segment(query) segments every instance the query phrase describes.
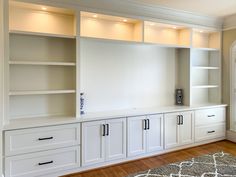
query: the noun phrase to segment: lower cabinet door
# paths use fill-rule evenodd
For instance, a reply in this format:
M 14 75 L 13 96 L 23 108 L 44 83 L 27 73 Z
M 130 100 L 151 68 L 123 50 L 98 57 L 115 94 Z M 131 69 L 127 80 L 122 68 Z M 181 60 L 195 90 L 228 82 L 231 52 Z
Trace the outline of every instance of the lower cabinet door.
M 147 152 L 149 152 L 158 151 L 163 149 L 163 115 L 161 114 L 156 114 L 158 115 L 153 115 L 147 116 L 148 125 L 147 136 Z
M 105 130 L 104 130 L 106 122 L 104 121 L 91 121 L 93 122 L 88 122 L 82 123 L 82 165 L 85 166 L 94 164 L 98 163 L 106 161 L 105 160 Z
M 180 142 L 179 138 L 179 134 L 178 117 L 179 113 L 169 113 L 164 115 L 164 120 L 165 142 L 165 147 L 166 149 L 173 148 L 179 146 Z
M 107 128 L 106 145 L 106 161 L 115 160 L 119 159 L 126 158 L 126 118 L 120 118 L 122 119 L 117 119 L 107 120 L 106 123 Z
M 194 113 L 192 111 L 188 111 L 186 112 L 181 112 L 180 115 L 182 115 L 182 125 L 180 125 L 180 137 L 181 143 L 180 141 L 181 145 L 183 145 L 190 144 L 194 142 Z
M 80 150 L 79 146 L 73 146 L 73 147 L 57 149 L 57 150 L 42 151 L 42 152 L 33 153 L 22 155 L 18 155 L 10 157 L 5 158 L 5 177 L 33 177 L 46 175 L 46 174 L 70 169 L 75 168 L 80 166 Z
M 146 130 L 144 130 L 144 121 L 146 118 L 146 116 L 138 116 L 140 117 L 136 117 L 128 118 L 128 123 L 127 127 L 128 133 L 128 154 L 129 157 L 138 155 L 143 154 L 146 152 Z

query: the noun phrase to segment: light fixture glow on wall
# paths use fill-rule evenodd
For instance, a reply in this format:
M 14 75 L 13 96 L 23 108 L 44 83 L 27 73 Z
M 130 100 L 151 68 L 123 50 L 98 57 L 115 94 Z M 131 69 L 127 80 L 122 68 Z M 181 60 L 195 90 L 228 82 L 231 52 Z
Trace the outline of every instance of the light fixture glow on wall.
M 93 16 L 94 18 L 98 18 L 96 17 L 99 15 L 95 14 Z
M 123 19 L 123 22 L 127 22 L 127 19 Z
M 40 8 L 45 11 L 46 10 L 48 9 L 45 7 Z

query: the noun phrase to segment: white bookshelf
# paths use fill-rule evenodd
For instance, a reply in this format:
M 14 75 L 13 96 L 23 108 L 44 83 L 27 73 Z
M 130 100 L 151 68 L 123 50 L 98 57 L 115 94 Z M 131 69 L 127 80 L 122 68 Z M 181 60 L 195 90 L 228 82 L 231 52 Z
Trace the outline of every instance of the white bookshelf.
M 198 48 L 204 50 L 220 50 L 221 48 L 221 33 L 218 31 L 214 31 L 203 29 L 193 29 L 192 42 L 192 44 L 194 48 Z
M 161 44 L 168 45 L 173 45 L 183 47 L 189 47 L 191 42 L 191 31 L 189 28 L 177 25 L 171 24 L 156 23 L 156 22 L 145 21 L 144 24 L 144 42 L 149 43 Z
M 73 12 L 65 9 L 50 7 L 46 6 L 48 11 L 44 12 L 39 5 L 16 2 L 11 2 L 9 10 L 9 93 L 9 121 L 12 121 L 16 119 L 22 119 L 40 117 L 49 118 L 53 116 L 60 116 L 71 117 L 76 116 L 76 50 L 76 39 L 75 16 Z
M 143 22 L 140 20 L 123 17 L 99 14 L 100 13 L 81 12 L 80 20 L 80 35 L 83 37 L 88 37 L 97 38 L 108 39 L 125 41 L 142 42 L 143 40 Z
M 217 104 L 221 102 L 221 54 L 220 50 L 216 49 L 211 49 L 207 50 L 204 48 L 194 48 L 192 49 L 191 50 L 191 63 L 190 67 L 192 68 L 191 71 L 191 85 L 192 89 L 191 94 L 191 104 L 193 105 L 209 103 L 213 103 Z

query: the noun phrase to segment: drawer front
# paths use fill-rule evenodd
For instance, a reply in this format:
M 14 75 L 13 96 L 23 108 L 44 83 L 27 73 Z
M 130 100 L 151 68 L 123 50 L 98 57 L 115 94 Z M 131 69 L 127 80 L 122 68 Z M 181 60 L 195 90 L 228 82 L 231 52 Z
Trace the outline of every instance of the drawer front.
M 225 108 L 211 108 L 213 109 L 209 109 L 197 110 L 195 113 L 195 125 L 198 126 L 205 125 L 209 125 L 213 123 L 224 123 L 225 121 Z
M 75 147 L 63 148 L 56 150 L 52 150 L 35 153 L 32 153 L 24 155 L 20 155 L 11 157 L 6 157 L 5 160 L 5 177 L 35 177 L 39 175 L 43 175 L 49 173 L 57 172 L 61 170 L 67 170 L 73 168 L 79 167 L 80 165 L 80 158 L 79 154 L 80 150 L 79 146 L 73 146 Z
M 80 124 L 72 124 L 68 125 L 56 126 L 37 128 L 19 130 L 7 131 L 5 133 L 5 156 L 16 155 L 18 154 L 34 152 L 43 150 L 47 150 L 64 147 L 70 146 L 77 145 L 80 143 Z
M 217 138 L 223 137 L 225 136 L 226 128 L 224 123 L 222 124 L 221 124 L 210 126 L 196 127 L 195 130 L 195 142 L 206 140 Z

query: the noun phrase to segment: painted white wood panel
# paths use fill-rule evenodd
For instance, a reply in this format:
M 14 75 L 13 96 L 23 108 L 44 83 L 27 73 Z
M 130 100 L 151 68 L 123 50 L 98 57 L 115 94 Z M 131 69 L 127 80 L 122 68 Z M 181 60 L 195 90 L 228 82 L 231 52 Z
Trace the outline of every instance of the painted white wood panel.
M 181 145 L 190 144 L 194 142 L 194 112 L 190 111 L 188 112 L 181 112 L 180 115 L 183 116 L 183 125 L 180 125 L 180 135 Z
M 149 128 L 146 132 L 146 134 L 147 152 L 159 151 L 163 149 L 163 138 L 164 134 L 163 119 L 163 115 L 161 114 L 156 114 L 158 115 L 153 115 L 147 116 L 147 118 L 149 121 Z
M 177 116 L 180 114 L 176 113 L 169 113 L 164 115 L 164 128 L 165 134 L 164 132 L 165 140 L 165 148 L 167 149 L 179 146 L 180 141 L 179 128 L 180 128 L 179 125 L 176 124 L 178 123 Z
M 77 145 L 81 144 L 80 143 L 80 124 L 72 124 L 68 125 L 56 126 L 49 127 L 45 127 L 30 129 L 7 131 L 5 133 L 5 155 L 8 156 L 39 151 L 52 149 L 70 146 Z
M 126 118 L 122 118 L 120 119 L 107 120 L 106 123 L 107 125 L 108 123 L 109 129 L 108 136 L 106 136 L 106 145 L 105 149 L 106 153 L 106 161 L 121 159 L 126 158 Z
M 127 123 L 127 128 L 128 132 L 127 136 L 128 138 L 127 143 L 128 141 L 128 148 L 127 146 L 128 152 L 127 152 L 128 157 L 134 156 L 138 155 L 143 154 L 146 152 L 146 130 L 144 130 L 144 121 L 146 118 L 146 116 L 138 116 L 140 117 L 136 117 L 128 118 Z
M 59 171 L 60 170 L 66 170 L 70 169 L 77 168 L 80 166 L 80 147 L 78 146 L 74 146 L 72 147 L 64 148 L 47 151 L 45 151 L 34 153 L 30 153 L 22 155 L 7 157 L 5 160 L 5 177 L 26 177 L 39 176 L 43 176 L 49 173 L 55 173 Z M 43 165 L 38 164 L 40 163 L 45 163 L 47 162 L 51 162 L 50 163 Z
M 110 42 L 86 39 L 81 39 L 81 78 L 81 91 L 85 93 L 85 112 L 94 112 L 127 109 L 151 107 L 166 106 L 173 105 L 175 102 L 175 61 L 176 63 L 175 49 L 167 48 L 162 48 L 151 45 L 139 45 Z
M 82 124 L 82 165 L 85 166 L 86 166 L 102 162 L 105 162 L 105 136 L 103 136 L 103 125 L 105 125 L 105 121 L 94 121 L 92 122 L 87 122 Z

